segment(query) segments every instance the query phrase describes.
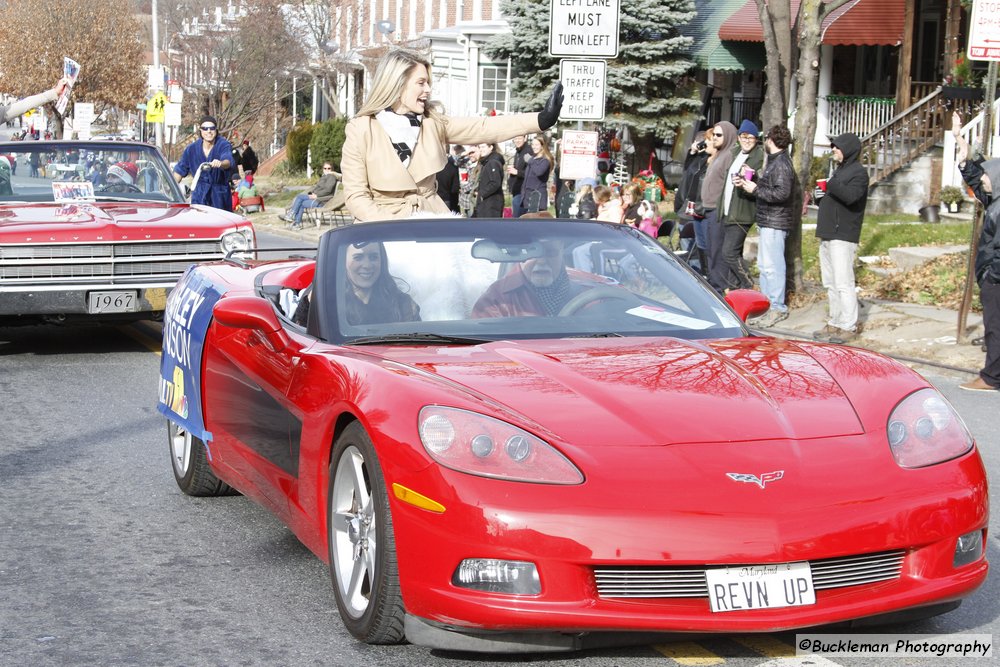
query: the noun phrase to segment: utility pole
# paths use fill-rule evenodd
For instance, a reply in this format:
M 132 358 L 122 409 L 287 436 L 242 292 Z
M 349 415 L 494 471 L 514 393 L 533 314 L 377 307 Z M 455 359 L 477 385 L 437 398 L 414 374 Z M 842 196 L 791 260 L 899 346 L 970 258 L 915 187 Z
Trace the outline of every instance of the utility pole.
M 160 57 L 158 27 L 158 23 L 157 0 L 152 0 L 152 39 L 153 61 L 153 67 L 157 77 L 157 82 L 158 86 L 162 86 L 162 71 L 160 67 Z M 163 122 L 154 123 L 155 129 L 155 142 L 157 147 L 162 149 L 164 136 L 163 130 L 164 124 Z M 160 90 L 157 86 L 156 90 Z

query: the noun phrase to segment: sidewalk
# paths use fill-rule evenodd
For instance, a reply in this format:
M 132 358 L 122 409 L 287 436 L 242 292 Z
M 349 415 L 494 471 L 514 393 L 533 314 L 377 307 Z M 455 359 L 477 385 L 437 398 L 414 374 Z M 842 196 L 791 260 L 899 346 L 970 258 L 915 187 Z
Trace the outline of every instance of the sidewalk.
M 920 366 L 913 363 L 917 360 L 945 369 L 963 370 L 972 375 L 977 374 L 985 359 L 985 354 L 978 345 L 971 345 L 968 341 L 983 334 L 982 319 L 979 314 L 970 313 L 967 319 L 966 342 L 960 344 L 956 340 L 958 317 L 957 311 L 931 306 L 862 299 L 859 320 L 862 330 L 858 338 L 851 345 L 865 348 L 896 357 L 920 371 Z M 790 311 L 789 317 L 767 333 L 792 338 L 811 339 L 813 332 L 822 328 L 827 322 L 827 304 L 825 298 Z
M 985 359 L 985 354 L 979 346 L 971 345 L 968 341 L 983 334 L 982 321 L 980 314 L 972 313 L 968 316 L 966 329 L 967 341 L 961 344 L 956 341 L 958 315 L 957 311 L 929 306 L 862 299 L 859 320 L 863 328 L 860 337 L 852 345 L 894 356 L 919 371 L 925 364 L 917 364 L 918 360 L 953 374 L 964 381 L 977 374 Z M 813 302 L 790 310 L 789 318 L 779 323 L 777 328 L 766 330 L 768 334 L 795 339 L 811 340 L 813 332 L 826 325 L 827 305 L 824 297 Z M 255 214 L 250 218 L 258 228 L 290 238 L 316 243 L 321 235 L 332 228 L 328 226 L 317 227 L 304 221 L 302 230 L 292 230 L 276 217 L 281 210 L 270 209 L 264 213 Z

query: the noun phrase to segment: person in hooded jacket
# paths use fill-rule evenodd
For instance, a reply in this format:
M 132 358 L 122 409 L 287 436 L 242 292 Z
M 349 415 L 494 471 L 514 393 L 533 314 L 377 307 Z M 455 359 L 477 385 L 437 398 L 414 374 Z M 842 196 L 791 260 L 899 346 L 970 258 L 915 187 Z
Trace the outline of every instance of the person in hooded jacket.
M 980 298 L 983 308 L 984 341 L 986 349 L 986 358 L 984 366 L 976 379 L 960 385 L 961 389 L 972 391 L 995 391 L 1000 388 L 1000 235 L 1000 197 L 994 196 L 994 190 L 1000 182 L 1000 159 L 993 159 L 978 163 L 968 159 L 970 145 L 961 135 L 962 119 L 957 112 L 953 114 L 953 131 L 958 147 L 956 162 L 964 180 L 985 208 L 984 223 L 978 240 L 974 267 L 975 277 L 980 289 Z
M 706 232 L 708 280 L 717 291 L 722 293 L 727 286 L 718 279 L 726 266 L 722 254 L 722 249 L 725 233 L 724 227 L 718 219 L 718 205 L 721 200 L 728 177 L 729 170 L 735 157 L 734 149 L 737 145 L 737 128 L 729 121 L 721 121 L 713 127 L 713 147 L 716 151 L 716 155 L 708 165 L 701 186 L 701 199 L 704 211 L 703 225 Z
M 829 317 L 828 324 L 814 335 L 815 339 L 827 342 L 843 343 L 856 339 L 858 332 L 858 301 L 855 286 L 854 264 L 858 247 L 868 195 L 869 177 L 867 170 L 858 160 L 862 144 L 856 134 L 845 133 L 831 140 L 833 158 L 839 165 L 827 182 L 826 194 L 819 202 L 816 236 L 820 241 L 819 255 L 822 281 L 828 295 Z
M 683 175 L 675 197 L 675 211 L 686 226 L 689 222 L 693 227 L 698 270 L 703 276 L 707 275 L 707 230 L 704 225 L 704 206 L 701 196 L 701 185 L 711 158 L 717 154 L 715 147 L 714 127 L 697 134 L 686 157 Z

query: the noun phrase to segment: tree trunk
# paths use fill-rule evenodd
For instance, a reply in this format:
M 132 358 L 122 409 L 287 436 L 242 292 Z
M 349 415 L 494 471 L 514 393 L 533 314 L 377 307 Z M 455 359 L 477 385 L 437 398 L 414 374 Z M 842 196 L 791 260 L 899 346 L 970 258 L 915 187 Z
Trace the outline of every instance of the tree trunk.
M 820 65 L 821 25 L 824 15 L 821 0 L 803 0 L 799 15 L 798 68 L 796 76 L 798 87 L 793 137 L 798 139 L 797 150 L 792 154 L 793 165 L 800 186 L 808 185 L 817 121 L 818 88 Z M 802 261 L 801 242 L 793 245 L 790 268 L 787 272 L 794 291 L 802 290 Z M 800 215 L 802 211 L 801 204 L 793 214 Z
M 47 104 L 46 109 L 48 110 L 50 119 L 49 126 L 53 139 L 63 139 L 64 126 L 63 119 L 58 113 L 55 108 L 55 104 Z
M 773 125 L 787 123 L 790 94 L 793 56 L 792 25 L 789 0 L 757 0 L 759 19 L 763 29 L 766 57 L 765 75 L 766 85 L 761 114 L 764 132 Z

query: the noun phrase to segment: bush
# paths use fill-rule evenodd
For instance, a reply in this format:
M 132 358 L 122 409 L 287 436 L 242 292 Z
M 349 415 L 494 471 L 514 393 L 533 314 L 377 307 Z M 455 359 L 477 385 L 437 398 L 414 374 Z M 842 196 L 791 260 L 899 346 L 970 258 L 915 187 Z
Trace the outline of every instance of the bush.
M 940 199 L 942 203 L 948 205 L 961 203 L 964 198 L 964 193 L 959 187 L 953 186 L 945 186 L 940 191 Z
M 347 122 L 346 118 L 334 118 L 315 126 L 309 146 L 311 153 L 311 165 L 314 171 L 320 172 L 323 163 L 328 161 L 332 163 L 335 171 L 341 171 L 340 164 Z
M 290 168 L 294 171 L 305 171 L 308 155 L 308 150 L 313 133 L 314 127 L 312 123 L 307 121 L 303 121 L 298 124 L 289 132 L 286 145 L 287 149 L 287 158 Z

